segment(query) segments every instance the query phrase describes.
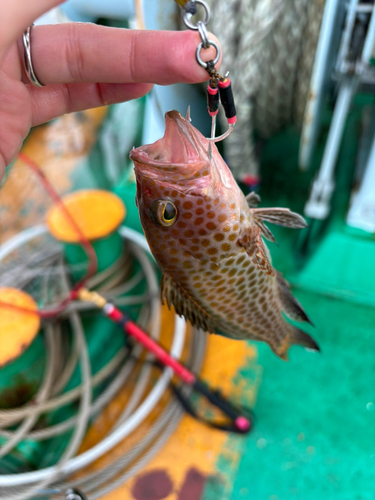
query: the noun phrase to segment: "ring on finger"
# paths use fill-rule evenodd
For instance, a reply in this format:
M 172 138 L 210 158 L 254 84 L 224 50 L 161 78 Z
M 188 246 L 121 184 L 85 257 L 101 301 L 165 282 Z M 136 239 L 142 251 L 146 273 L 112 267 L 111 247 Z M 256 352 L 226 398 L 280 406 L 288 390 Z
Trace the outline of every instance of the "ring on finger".
M 22 40 L 23 38 L 24 56 L 24 64 L 26 73 L 30 82 L 35 86 L 40 87 L 46 86 L 42 83 L 40 81 L 36 75 L 33 67 L 31 53 L 31 29 L 33 26 L 33 24 L 27 28 L 23 34 Z

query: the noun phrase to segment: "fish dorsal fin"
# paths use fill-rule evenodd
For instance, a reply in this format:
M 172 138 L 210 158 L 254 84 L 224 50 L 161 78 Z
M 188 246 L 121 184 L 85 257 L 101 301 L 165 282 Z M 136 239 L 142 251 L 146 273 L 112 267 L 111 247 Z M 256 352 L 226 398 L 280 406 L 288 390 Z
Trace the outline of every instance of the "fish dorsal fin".
M 212 333 L 218 333 L 219 329 L 215 322 L 191 296 L 169 276 L 163 274 L 161 284 L 161 291 L 162 303 L 166 302 L 169 308 L 173 306 L 177 314 L 184 317 L 187 320 L 194 326 L 203 330 L 204 331 Z
M 282 307 L 282 309 L 289 318 L 293 320 L 307 322 L 313 324 L 309 318 L 301 305 L 295 297 L 291 294 L 289 283 L 285 280 L 280 272 L 276 272 L 277 281 L 278 287 L 278 293 Z
M 252 208 L 252 214 L 255 220 L 259 221 L 263 221 L 289 228 L 295 228 L 295 229 L 307 227 L 307 224 L 303 217 L 296 213 L 292 212 L 286 208 Z
M 271 276 L 275 276 L 275 271 L 270 263 L 265 249 L 262 241 L 261 234 L 261 229 L 256 225 L 254 225 L 245 232 L 238 241 L 238 244 L 243 247 L 254 264 L 262 271 L 267 274 Z
M 251 192 L 245 197 L 249 207 L 253 208 L 258 206 L 260 204 L 261 200 L 260 196 L 256 193 L 254 192 L 255 191 Z

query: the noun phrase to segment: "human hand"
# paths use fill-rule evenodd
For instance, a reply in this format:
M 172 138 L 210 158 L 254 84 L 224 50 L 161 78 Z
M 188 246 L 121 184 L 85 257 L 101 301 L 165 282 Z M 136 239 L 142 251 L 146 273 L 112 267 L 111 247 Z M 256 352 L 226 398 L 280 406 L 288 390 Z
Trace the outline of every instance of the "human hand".
M 62 0 L 35 0 L 28 2 L 21 0 L 0 3 L 0 182 L 3 177 L 6 166 L 14 159 L 31 127 L 45 122 L 66 113 L 126 101 L 143 96 L 151 90 L 153 84 L 167 85 L 175 83 L 198 83 L 208 79 L 208 73 L 195 61 L 195 51 L 200 41 L 199 33 L 190 31 L 178 32 L 129 30 L 103 27 L 92 24 L 74 23 L 33 27 L 31 31 L 31 53 L 34 70 L 39 80 L 46 87 L 36 87 L 30 84 L 24 69 L 22 35 L 24 31 L 40 15 L 59 4 Z M 205 61 L 215 58 L 215 49 L 211 48 L 201 53 Z M 214 35 L 209 37 L 217 41 Z

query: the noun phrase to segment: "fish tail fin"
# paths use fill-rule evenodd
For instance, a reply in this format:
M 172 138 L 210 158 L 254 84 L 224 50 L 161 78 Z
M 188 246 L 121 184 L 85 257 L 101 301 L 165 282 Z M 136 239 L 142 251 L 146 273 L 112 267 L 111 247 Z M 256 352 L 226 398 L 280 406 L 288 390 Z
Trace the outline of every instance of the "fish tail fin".
M 278 293 L 282 308 L 285 314 L 291 319 L 297 321 L 308 322 L 313 326 L 312 322 L 297 299 L 293 296 L 290 290 L 289 284 L 283 277 L 281 273 L 277 272 L 277 277 Z
M 319 346 L 315 340 L 308 334 L 302 330 L 298 328 L 291 325 L 291 335 L 289 341 L 291 345 L 295 344 L 300 345 L 308 349 L 315 351 L 320 352 Z
M 314 339 L 308 334 L 302 330 L 289 324 L 289 333 L 284 340 L 276 350 L 275 348 L 275 352 L 282 360 L 288 361 L 288 357 L 287 353 L 289 349 L 292 345 L 299 345 L 316 352 L 320 352 L 320 348 Z

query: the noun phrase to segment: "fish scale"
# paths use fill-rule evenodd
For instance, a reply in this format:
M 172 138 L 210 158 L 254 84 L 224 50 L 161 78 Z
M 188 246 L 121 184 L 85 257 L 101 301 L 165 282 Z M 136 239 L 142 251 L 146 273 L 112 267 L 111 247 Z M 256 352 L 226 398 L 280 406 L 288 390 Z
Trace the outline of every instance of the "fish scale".
M 250 339 L 267 342 L 273 351 L 283 359 L 287 359 L 287 351 L 292 344 L 300 344 L 311 349 L 318 350 L 317 344 L 308 334 L 293 326 L 284 319 L 282 312 L 299 321 L 310 321 L 302 307 L 292 295 L 286 282 L 272 267 L 269 252 L 261 238 L 275 240 L 263 221 L 268 221 L 289 227 L 298 228 L 306 226 L 302 217 L 286 209 L 258 209 L 253 206 L 254 195 L 247 201 L 215 146 L 209 155 L 208 141 L 184 118 L 176 110 L 166 114 L 166 131 L 164 137 L 155 143 L 135 149 L 129 154 L 134 163 L 137 182 L 137 200 L 142 226 L 151 250 L 163 273 L 162 288 L 162 299 L 194 325 L 212 333 L 218 333 L 234 339 Z

